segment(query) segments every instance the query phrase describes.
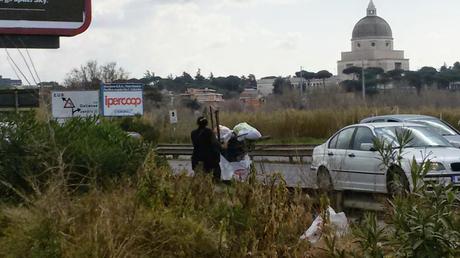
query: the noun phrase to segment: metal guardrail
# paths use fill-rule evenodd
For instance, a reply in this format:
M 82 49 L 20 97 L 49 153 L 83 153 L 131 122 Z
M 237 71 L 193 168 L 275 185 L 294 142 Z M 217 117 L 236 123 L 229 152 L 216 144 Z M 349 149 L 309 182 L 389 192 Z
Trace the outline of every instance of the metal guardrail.
M 313 150 L 316 145 L 297 145 L 277 144 L 265 145 L 256 145 L 254 149 L 248 153 L 252 157 L 288 157 L 292 162 L 294 158 L 298 158 L 301 160 L 306 157 L 311 157 L 313 153 Z M 173 156 L 173 158 L 177 158 L 180 156 L 191 156 L 193 151 L 193 146 L 189 144 L 159 144 L 156 149 L 158 155 L 165 156 Z

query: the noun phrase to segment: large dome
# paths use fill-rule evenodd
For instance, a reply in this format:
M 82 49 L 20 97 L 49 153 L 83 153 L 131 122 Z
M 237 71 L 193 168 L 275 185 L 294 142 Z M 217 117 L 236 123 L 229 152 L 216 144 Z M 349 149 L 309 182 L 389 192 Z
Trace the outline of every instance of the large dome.
M 393 39 L 392 32 L 390 25 L 382 18 L 378 16 L 366 16 L 358 22 L 355 26 L 353 30 L 353 40 L 362 39 L 383 39 L 381 38 L 388 39 Z

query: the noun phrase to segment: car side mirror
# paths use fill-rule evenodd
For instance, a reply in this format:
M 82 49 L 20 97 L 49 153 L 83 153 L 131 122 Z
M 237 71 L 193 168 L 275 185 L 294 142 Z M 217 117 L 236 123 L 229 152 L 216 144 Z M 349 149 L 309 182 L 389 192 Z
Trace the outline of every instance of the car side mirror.
M 360 150 L 365 151 L 370 151 L 374 152 L 377 150 L 374 148 L 374 144 L 372 143 L 362 143 L 360 146 Z

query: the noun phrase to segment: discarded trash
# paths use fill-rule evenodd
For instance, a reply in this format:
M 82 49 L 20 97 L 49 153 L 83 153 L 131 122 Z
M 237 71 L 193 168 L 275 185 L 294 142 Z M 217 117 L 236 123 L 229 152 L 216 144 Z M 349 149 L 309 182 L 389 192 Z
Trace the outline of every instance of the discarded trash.
M 240 123 L 234 127 L 233 131 L 236 135 L 237 136 L 239 141 L 248 140 L 257 140 L 261 138 L 262 136 L 260 132 L 258 130 L 246 123 Z
M 222 143 L 220 167 L 221 169 L 221 179 L 225 181 L 234 179 L 238 181 L 246 181 L 249 175 L 252 162 L 248 154 L 250 150 L 251 142 L 262 138 L 261 134 L 258 130 L 246 123 L 241 123 L 236 125 L 233 130 L 221 125 L 219 127 Z
M 341 237 L 347 234 L 349 226 L 348 221 L 346 216 L 344 212 L 337 213 L 330 206 L 327 211 L 329 218 L 330 225 L 335 231 L 336 236 Z M 313 244 L 317 242 L 321 239 L 323 231 L 324 225 L 323 218 L 319 215 L 313 222 L 309 229 L 299 238 L 302 240 L 307 240 Z
M 227 143 L 229 141 L 233 134 L 233 131 L 227 127 L 225 126 L 219 125 L 220 134 L 221 136 L 221 140 L 223 143 Z
M 238 162 L 230 162 L 223 156 L 222 155 L 220 161 L 221 175 L 221 179 L 225 181 L 228 181 L 234 179 L 238 181 L 244 181 L 246 180 L 248 176 L 250 171 L 250 167 L 252 163 L 249 156 L 247 154 L 244 159 Z

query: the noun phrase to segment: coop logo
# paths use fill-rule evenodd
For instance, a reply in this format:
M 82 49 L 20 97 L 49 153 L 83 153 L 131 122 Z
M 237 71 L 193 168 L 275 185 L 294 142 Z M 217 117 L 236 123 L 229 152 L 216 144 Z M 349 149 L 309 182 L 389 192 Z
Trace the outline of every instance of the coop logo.
M 108 109 L 109 108 L 112 106 L 134 106 L 136 107 L 142 104 L 142 99 L 138 97 L 136 99 L 135 97 L 131 98 L 125 98 L 111 97 L 105 96 L 105 107 L 106 105 Z

